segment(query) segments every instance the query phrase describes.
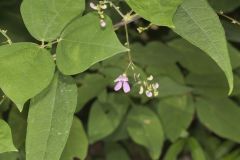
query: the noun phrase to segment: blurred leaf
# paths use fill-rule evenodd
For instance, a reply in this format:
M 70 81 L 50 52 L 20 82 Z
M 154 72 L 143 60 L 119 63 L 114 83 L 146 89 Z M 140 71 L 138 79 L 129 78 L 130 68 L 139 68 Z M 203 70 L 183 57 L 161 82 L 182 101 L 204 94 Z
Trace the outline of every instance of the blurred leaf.
M 56 73 L 54 78 L 50 86 L 45 90 L 31 100 L 28 118 L 27 134 L 26 141 L 26 154 L 27 160 L 59 160 L 65 145 L 67 141 L 72 123 L 73 115 L 76 108 L 77 102 L 77 88 L 75 83 L 72 78 L 68 76 L 64 76 Z
M 228 97 L 227 92 L 228 94 L 228 86 L 226 81 L 225 80 L 224 75 L 220 74 L 211 74 L 201 75 L 193 74 L 189 74 L 186 79 L 186 83 L 194 88 L 193 91 L 193 93 L 202 95 L 202 96 L 214 98 L 219 98 Z M 232 95 L 235 95 L 239 94 L 240 82 L 240 78 L 236 76 L 234 76 L 234 89 Z
M 89 140 L 91 144 L 97 141 L 106 137 L 112 133 L 118 127 L 126 112 L 129 104 L 128 103 L 125 96 L 123 95 L 117 96 L 111 93 L 108 97 L 107 102 L 102 102 L 96 101 L 92 106 L 89 117 L 88 124 L 88 132 Z
M 224 141 L 226 142 L 222 142 L 217 149 L 216 148 L 215 155 L 216 159 L 220 159 L 220 158 L 229 153 L 234 149 L 235 145 L 235 143 L 231 141 Z
M 126 0 L 126 1 L 129 5 L 137 14 L 154 24 L 161 26 L 165 26 L 174 27 L 174 25 L 172 21 L 173 16 L 176 11 L 178 6 L 182 3 L 183 0 L 153 0 L 149 1 L 141 0 Z
M 204 74 L 217 73 L 222 71 L 220 69 L 213 60 L 202 51 L 198 48 L 183 39 L 176 39 L 171 41 L 168 44 L 172 47 L 178 51 L 180 63 L 186 68 L 190 71 L 194 73 L 200 74 Z M 234 47 L 230 44 L 228 44 L 229 56 L 230 56 L 231 64 L 233 69 L 238 68 L 240 65 L 240 52 Z
M 108 84 L 108 80 L 101 75 L 99 74 L 93 74 L 91 75 L 89 74 L 84 77 L 84 78 L 80 80 L 81 85 L 78 89 L 78 103 L 76 112 L 79 112 L 84 106 L 88 101 L 95 97 L 102 91 L 106 88 Z
M 56 39 L 60 36 L 60 34 L 66 25 L 74 18 L 78 15 L 79 15 L 84 11 L 85 7 L 85 1 L 83 0 L 73 0 L 75 1 L 69 0 L 33 0 L 35 1 L 29 0 L 24 0 L 21 6 L 21 13 L 25 24 L 29 31 L 32 35 L 34 37 L 40 41 L 52 41 Z
M 73 120 L 73 122 L 70 133 L 68 139 L 67 143 L 63 152 L 61 156 L 60 160 L 73 160 L 74 156 L 76 158 L 82 159 L 86 159 L 85 158 L 87 154 L 88 148 L 88 140 L 84 129 L 80 120 L 76 117 Z
M 223 26 L 225 30 L 227 40 L 235 42 L 240 42 L 240 30 L 238 25 L 235 25 L 230 22 L 226 20 L 223 20 L 221 21 Z
M 167 151 L 166 156 L 165 154 L 164 160 L 175 160 L 179 159 L 177 158 L 180 153 L 184 148 L 185 142 L 184 140 L 179 140 L 177 141 L 171 145 Z
M 1 100 L 0 103 L 0 112 L 4 112 L 8 110 L 10 106 L 11 102 L 11 100 L 7 97 L 3 95 Z
M 231 61 L 232 68 L 235 69 L 239 67 L 240 67 L 240 51 L 232 45 L 229 43 L 228 45 L 229 53 Z
M 166 66 L 170 64 L 174 64 L 177 60 L 178 56 L 176 53 L 176 50 L 167 46 L 160 42 L 151 42 L 144 46 L 138 43 L 133 44 L 131 48 L 131 50 L 133 57 L 133 61 L 135 61 L 135 63 L 139 64 L 144 67 L 147 66 L 152 66 L 159 67 Z
M 156 114 L 152 111 L 150 109 L 138 106 L 135 106 L 130 112 L 128 116 L 128 125 L 127 129 L 130 136 L 133 140 L 135 142 L 145 147 L 148 151 L 152 159 L 158 159 L 161 153 L 162 148 L 164 140 L 164 138 L 162 126 Z
M 185 81 L 182 73 L 181 72 L 181 71 L 177 66 L 176 64 L 169 64 L 167 65 L 162 67 L 158 67 L 150 66 L 146 69 L 146 73 L 147 71 L 148 73 L 153 75 L 155 77 L 168 77 L 181 84 L 185 84 Z
M 192 103 L 193 103 L 190 97 L 183 95 L 185 96 L 179 96 L 171 97 L 163 99 L 158 103 L 156 108 L 160 119 L 163 125 L 163 127 L 166 137 L 170 139 L 172 142 L 176 141 L 187 128 L 190 124 L 193 118 L 194 112 L 194 107 Z
M 110 143 L 112 144 L 107 143 L 105 147 L 106 155 L 106 160 L 130 160 L 130 158 L 128 154 L 121 145 L 120 145 L 116 143 Z
M 25 109 L 21 112 L 14 106 L 13 105 L 9 113 L 8 122 L 12 130 L 13 137 L 13 141 L 15 145 L 19 150 L 20 148 L 20 147 L 24 146 L 25 142 L 27 123 L 27 112 L 28 110 L 24 108 Z
M 19 156 L 17 152 L 6 152 L 1 154 L 0 155 L 0 160 L 17 160 L 17 159 Z
M 236 149 L 238 150 L 235 150 L 229 153 L 221 159 L 224 160 L 240 160 L 240 149 Z
M 86 70 L 91 66 L 96 63 L 111 57 L 119 53 L 127 51 L 127 48 L 123 47 L 119 41 L 113 29 L 112 24 L 110 18 L 106 17 L 106 21 L 107 25 L 105 28 L 101 28 L 99 24 L 99 16 L 93 13 L 89 13 L 89 14 L 77 19 L 70 24 L 64 31 L 61 37 L 64 39 L 57 45 L 57 64 L 61 72 L 68 75 L 80 73 Z
M 233 75 L 227 48 L 227 43 L 225 38 L 225 34 L 222 26 L 216 14 L 208 4 L 205 0 L 185 0 L 184 2 L 178 9 L 173 20 L 176 27 L 174 31 L 185 39 L 187 40 L 204 51 L 213 59 L 224 72 L 227 78 L 229 87 L 229 93 L 231 93 L 233 88 Z
M 224 99 L 210 100 L 202 99 L 198 99 L 196 104 L 197 112 L 199 118 L 202 123 L 209 129 L 218 135 L 225 138 L 238 142 L 240 142 L 240 127 L 238 122 L 240 121 L 240 108 L 232 101 L 226 98 L 222 98 Z
M 208 0 L 211 6 L 218 12 L 220 11 L 227 12 L 234 11 L 232 10 L 237 9 L 240 5 L 240 1 L 236 0 Z
M 159 94 L 158 96 L 160 97 L 164 97 L 178 95 L 185 94 L 191 92 L 192 90 L 191 88 L 177 83 L 171 79 L 167 77 L 160 77 L 162 78 L 158 78 L 158 82 L 160 86 L 159 87 Z
M 3 91 L 17 106 L 20 111 L 23 109 L 23 105 L 28 99 L 33 97 L 45 88 L 47 87 L 53 77 L 55 65 L 54 66 L 53 58 L 51 57 L 49 52 L 41 48 L 35 44 L 29 43 L 17 43 L 10 45 L 5 45 L 0 47 L 0 78 L 1 76 L 0 82 L 0 86 Z
M 0 153 L 15 151 L 17 151 L 17 150 L 14 145 L 12 139 L 12 135 L 11 130 L 7 123 L 4 120 L 0 119 Z
M 202 148 L 198 142 L 195 138 L 192 137 L 188 139 L 187 143 L 187 147 L 190 152 L 191 152 L 191 156 L 193 160 L 206 160 L 206 158 L 204 152 Z

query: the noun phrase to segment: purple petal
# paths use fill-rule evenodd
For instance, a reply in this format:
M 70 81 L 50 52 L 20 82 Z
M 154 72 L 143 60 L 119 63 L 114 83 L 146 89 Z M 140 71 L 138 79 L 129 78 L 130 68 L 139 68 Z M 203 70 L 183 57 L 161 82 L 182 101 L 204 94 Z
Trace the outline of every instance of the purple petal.
M 130 84 L 129 86 L 128 82 L 123 82 L 123 89 L 125 93 L 131 92 L 130 91 Z
M 117 82 L 114 88 L 115 91 L 119 91 L 122 87 L 122 82 L 120 81 L 118 82 Z
M 153 93 L 149 91 L 146 91 L 147 98 L 148 97 L 152 97 L 153 95 Z

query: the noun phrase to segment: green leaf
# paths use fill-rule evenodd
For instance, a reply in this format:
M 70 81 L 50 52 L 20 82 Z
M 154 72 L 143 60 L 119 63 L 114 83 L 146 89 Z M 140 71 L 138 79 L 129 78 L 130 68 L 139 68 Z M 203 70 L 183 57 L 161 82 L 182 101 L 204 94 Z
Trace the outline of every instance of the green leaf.
M 71 77 L 67 77 L 56 73 L 54 78 L 50 86 L 45 90 L 31 100 L 31 102 L 28 117 L 28 122 L 26 142 L 26 160 L 59 160 L 62 152 L 67 141 L 72 123 L 73 115 L 76 108 L 77 102 L 77 88 L 75 83 Z
M 85 132 L 81 122 L 76 116 L 73 120 L 73 122 L 70 133 L 68 139 L 67 143 L 63 152 L 61 156 L 60 160 L 73 160 L 74 156 L 76 158 L 83 159 L 87 156 L 88 146 L 88 140 Z
M 25 24 L 32 36 L 40 41 L 52 41 L 56 39 L 60 36 L 60 34 L 66 25 L 74 18 L 78 15 L 82 14 L 85 8 L 85 0 L 24 0 L 21 6 L 21 13 Z
M 230 23 L 228 20 L 223 20 L 221 21 L 226 33 L 226 36 L 227 40 L 235 42 L 240 42 L 240 33 L 239 26 L 237 25 L 233 25 L 230 20 Z
M 185 0 L 183 4 L 179 7 L 174 18 L 174 23 L 176 27 L 174 31 L 185 39 L 201 49 L 213 59 L 224 72 L 227 78 L 229 86 L 229 95 L 233 89 L 233 77 L 232 70 L 228 53 L 227 44 L 225 37 L 225 33 L 216 13 L 212 9 L 205 0 Z
M 187 84 L 192 86 L 193 87 L 193 91 L 192 92 L 196 94 L 205 96 L 206 97 L 217 98 L 221 98 L 228 97 L 227 92 L 228 94 L 228 85 L 223 74 L 204 74 L 206 75 L 192 74 L 190 73 L 186 78 L 186 82 Z M 232 93 L 232 95 L 236 95 L 239 94 L 240 82 L 240 78 L 236 76 L 234 76 L 234 89 Z
M 88 101 L 95 97 L 102 91 L 106 88 L 108 84 L 108 80 L 101 75 L 99 74 L 93 74 L 91 75 L 87 75 L 82 79 L 80 81 L 81 86 L 78 89 L 78 99 L 77 112 L 81 110 Z
M 17 148 L 19 149 L 24 146 L 25 142 L 26 133 L 27 125 L 27 116 L 28 110 L 27 108 L 25 109 L 21 112 L 14 106 L 12 106 L 12 107 L 9 114 L 8 119 L 9 126 L 10 126 L 12 130 L 13 140 L 14 143 Z
M 238 8 L 240 5 L 240 1 L 236 0 L 208 0 L 210 4 L 217 12 L 221 11 L 225 12 L 229 12 L 233 10 Z
M 0 119 L 0 153 L 15 151 L 17 151 L 17 150 L 13 144 L 11 130 L 7 123 L 3 120 Z
M 58 44 L 57 49 L 57 64 L 61 72 L 68 75 L 76 74 L 84 71 L 94 64 L 100 61 L 104 60 L 117 54 L 123 52 L 127 51 L 128 49 L 122 46 L 114 32 L 112 24 L 110 18 L 106 17 L 105 21 L 106 21 L 107 25 L 105 28 L 101 28 L 99 24 L 99 17 L 94 13 L 89 13 L 87 15 L 77 19 L 70 24 L 64 31 L 61 36 L 63 40 Z
M 150 42 L 145 46 L 138 43 L 133 44 L 131 47 L 131 52 L 133 57 L 133 61 L 138 64 L 145 67 L 146 66 L 153 66 L 161 68 L 159 67 L 165 66 L 176 63 L 178 56 L 176 53 L 176 50 L 160 42 Z
M 159 91 L 159 95 L 157 96 L 161 97 L 165 97 L 179 95 L 188 93 L 192 91 L 192 89 L 186 86 L 179 84 L 170 78 L 166 77 L 160 77 L 157 82 L 160 84 Z
M 126 1 L 131 8 L 138 14 L 145 19 L 156 25 L 165 26 L 174 27 L 173 21 L 172 21 L 175 11 L 176 13 L 177 7 L 184 1 L 182 0 L 153 0 L 149 1 L 143 0 L 126 0 Z
M 106 156 L 106 160 L 130 160 L 130 158 L 128 154 L 124 148 L 120 145 L 116 143 L 107 143 L 105 146 Z
M 201 74 L 205 74 L 220 73 L 221 69 L 217 66 L 215 62 L 201 50 L 183 39 L 177 39 L 170 41 L 168 44 L 176 50 L 178 51 L 179 58 L 180 64 L 186 68 L 190 71 L 194 73 Z M 235 69 L 239 67 L 240 63 L 240 54 L 238 50 L 230 44 L 228 44 L 229 55 L 231 60 L 232 68 Z
M 196 139 L 191 137 L 192 138 L 189 138 L 187 142 L 187 146 L 188 150 L 192 151 L 191 152 L 191 157 L 195 160 L 206 160 L 206 158 L 204 152 L 202 148 Z
M 21 111 L 25 102 L 39 93 L 45 88 L 46 88 L 51 81 L 53 76 L 55 67 L 53 59 L 48 51 L 39 47 L 38 45 L 30 43 L 17 43 L 10 45 L 5 45 L 0 47 L 0 78 L 1 76 L 0 82 L 0 86 L 3 91 L 17 106 L 20 111 Z
M 129 104 L 125 96 L 123 95 L 119 95 L 117 96 L 113 94 L 110 94 L 107 99 L 107 102 L 102 102 L 96 101 L 93 105 L 90 112 L 88 123 L 88 134 L 90 143 L 93 143 L 108 136 L 109 135 L 114 132 L 114 130 L 118 127 L 126 112 Z
M 184 149 L 185 141 L 183 140 L 179 140 L 177 141 L 171 145 L 167 151 L 166 156 L 165 154 L 164 160 L 177 160 L 178 156 L 183 149 Z
M 19 155 L 18 154 L 20 153 L 16 152 L 7 152 L 0 154 L 0 160 L 17 160 L 18 157 L 19 159 Z
M 226 98 L 221 99 L 213 100 L 198 99 L 196 105 L 197 110 L 197 114 L 201 122 L 209 129 L 218 135 L 225 138 L 238 142 L 240 142 L 240 134 L 239 136 L 240 131 L 240 127 L 238 122 L 240 121 L 240 108 L 232 101 Z
M 181 137 L 182 135 L 190 124 L 193 118 L 194 112 L 194 107 L 192 103 L 192 99 L 190 97 L 183 95 L 184 96 L 179 96 L 171 97 L 163 99 L 158 103 L 157 107 L 157 111 L 160 119 L 163 125 L 163 128 L 167 138 L 168 138 L 172 141 L 174 141 Z
M 133 140 L 135 142 L 145 147 L 148 151 L 152 159 L 158 159 L 161 153 L 162 146 L 164 141 L 164 138 L 162 126 L 156 114 L 152 111 L 150 109 L 138 106 L 135 106 L 130 112 L 128 116 L 128 125 L 127 129 L 130 136 Z

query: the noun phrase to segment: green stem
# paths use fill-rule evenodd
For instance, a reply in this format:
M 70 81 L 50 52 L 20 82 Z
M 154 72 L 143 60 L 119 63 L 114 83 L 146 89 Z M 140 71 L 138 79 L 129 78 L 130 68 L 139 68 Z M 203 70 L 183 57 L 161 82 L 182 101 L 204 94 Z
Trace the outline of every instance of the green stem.
M 7 34 L 7 30 L 4 30 L 0 29 L 0 33 L 7 39 L 7 43 L 11 45 L 12 43 L 11 39 L 10 38 Z
M 221 12 L 218 12 L 218 14 L 224 17 L 232 22 L 232 23 L 237 25 L 240 26 L 240 22 L 233 18 L 224 14 L 223 11 L 219 11 Z

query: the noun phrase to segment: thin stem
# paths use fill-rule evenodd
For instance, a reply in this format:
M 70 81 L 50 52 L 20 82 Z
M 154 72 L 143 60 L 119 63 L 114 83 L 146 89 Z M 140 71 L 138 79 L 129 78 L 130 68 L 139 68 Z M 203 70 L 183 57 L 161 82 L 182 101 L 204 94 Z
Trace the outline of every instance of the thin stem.
M 125 73 L 127 73 L 127 72 L 130 67 L 134 67 L 134 64 L 132 60 L 131 52 L 129 51 L 131 51 L 130 48 L 129 34 L 128 29 L 127 23 L 125 23 L 124 28 L 125 28 L 126 40 L 126 45 L 128 49 L 127 53 L 128 55 L 129 63 L 127 69 L 126 67 Z
M 133 22 L 141 18 L 139 15 L 135 14 L 131 16 L 132 17 L 127 20 L 123 20 L 120 22 L 114 25 L 114 29 L 117 30 L 121 27 L 125 25 L 126 24 L 132 23 Z
M 233 18 L 229 16 L 224 14 L 223 11 L 219 11 L 221 12 L 218 12 L 218 14 L 224 17 L 232 22 L 232 23 L 237 25 L 240 26 L 240 22 Z
M 10 46 L 12 43 L 12 42 L 10 38 L 7 34 L 7 30 L 4 30 L 0 29 L 0 33 L 7 39 L 7 42 Z
M 63 39 L 61 38 L 60 38 L 56 40 L 48 43 L 46 44 L 45 45 L 43 41 L 42 40 L 41 48 L 50 47 L 54 44 L 58 43 Z
M 107 3 L 116 10 L 121 17 L 124 18 L 125 15 L 118 9 L 120 8 L 116 6 L 113 2 L 109 1 L 105 1 L 105 3 Z

